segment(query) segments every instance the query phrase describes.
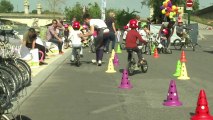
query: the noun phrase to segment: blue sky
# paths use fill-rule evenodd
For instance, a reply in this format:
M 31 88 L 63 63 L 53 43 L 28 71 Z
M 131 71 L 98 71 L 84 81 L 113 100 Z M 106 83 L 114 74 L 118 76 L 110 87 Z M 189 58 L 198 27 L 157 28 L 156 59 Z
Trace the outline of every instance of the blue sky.
M 107 2 L 107 8 L 128 9 L 126 8 L 128 7 L 131 11 L 135 10 L 141 12 L 138 14 L 142 17 L 148 17 L 149 15 L 149 9 L 146 7 L 141 8 L 141 4 L 139 3 L 143 0 L 106 0 Z M 101 4 L 101 0 L 64 0 L 66 1 L 66 5 L 60 5 L 62 9 L 66 6 L 71 6 L 75 5 L 76 2 L 80 2 L 81 4 L 86 5 L 89 3 L 92 3 L 97 2 L 100 6 Z M 23 1 L 25 0 L 10 0 L 12 4 L 13 2 L 14 7 L 14 11 L 23 11 Z M 46 2 L 45 1 L 47 0 L 29 0 L 30 4 L 30 11 L 33 11 L 31 10 L 36 9 L 36 6 L 39 1 L 41 1 L 41 3 L 45 10 L 49 8 L 45 7 Z M 199 0 L 200 4 L 200 8 L 204 8 L 213 5 L 213 0 Z

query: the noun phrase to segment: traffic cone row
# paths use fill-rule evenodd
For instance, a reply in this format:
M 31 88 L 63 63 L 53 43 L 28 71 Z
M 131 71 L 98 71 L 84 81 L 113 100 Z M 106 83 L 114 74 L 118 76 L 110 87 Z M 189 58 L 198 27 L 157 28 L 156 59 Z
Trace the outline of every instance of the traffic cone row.
M 185 63 L 187 61 L 186 58 L 185 53 L 186 52 L 182 51 L 180 60 L 178 60 L 176 67 L 176 72 L 172 75 L 178 77 L 177 79 L 182 80 L 188 80 L 191 78 L 189 77 L 188 76 L 187 71 Z

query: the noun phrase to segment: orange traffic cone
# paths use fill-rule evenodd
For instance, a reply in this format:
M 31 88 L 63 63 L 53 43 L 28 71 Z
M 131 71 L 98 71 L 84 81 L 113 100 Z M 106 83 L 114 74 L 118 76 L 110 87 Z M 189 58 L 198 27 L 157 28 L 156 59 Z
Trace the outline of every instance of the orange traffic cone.
M 197 103 L 197 107 L 195 113 L 195 115 L 191 117 L 191 120 L 213 120 L 213 118 L 210 114 L 208 106 L 208 104 L 205 92 L 204 90 L 200 90 L 200 91 Z
M 178 79 L 183 80 L 189 80 L 190 78 L 189 76 L 188 78 L 187 70 L 184 62 L 183 61 L 181 68 L 180 77 L 179 75 Z
M 154 53 L 154 58 L 158 58 L 159 56 L 157 48 L 155 48 Z
M 186 52 L 182 51 L 180 61 L 182 62 L 186 62 L 187 61 L 186 58 L 185 53 Z

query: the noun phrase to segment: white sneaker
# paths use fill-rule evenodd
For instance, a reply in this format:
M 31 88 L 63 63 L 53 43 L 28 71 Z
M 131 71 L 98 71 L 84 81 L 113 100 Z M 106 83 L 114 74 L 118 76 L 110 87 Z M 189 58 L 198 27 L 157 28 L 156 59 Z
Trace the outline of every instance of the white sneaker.
M 98 62 L 98 66 L 101 66 L 102 62 L 100 59 Z
M 96 60 L 94 59 L 93 58 L 92 63 L 96 63 Z

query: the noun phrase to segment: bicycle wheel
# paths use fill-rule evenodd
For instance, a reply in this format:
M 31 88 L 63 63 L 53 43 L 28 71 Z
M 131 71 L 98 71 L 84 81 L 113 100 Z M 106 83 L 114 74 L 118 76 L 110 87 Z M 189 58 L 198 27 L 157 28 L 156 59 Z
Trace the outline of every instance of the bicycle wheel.
M 79 67 L 80 65 L 80 55 L 78 53 L 76 56 L 76 66 Z
M 148 71 L 148 64 L 146 60 L 142 60 L 145 62 L 142 64 L 141 65 L 141 70 L 144 74 L 145 73 Z
M 177 50 L 181 50 L 182 46 L 182 43 L 180 39 L 175 39 L 173 43 L 174 48 Z
M 152 53 L 152 44 L 153 43 L 149 42 L 146 47 L 148 54 L 151 55 Z
M 135 59 L 131 58 L 133 59 L 130 61 L 129 60 L 128 67 L 128 73 L 131 77 L 134 73 L 135 67 Z
M 125 50 L 125 46 L 126 47 L 125 43 L 121 43 L 120 46 L 121 50 Z
M 95 46 L 93 42 L 90 46 L 91 52 L 94 53 L 95 53 Z
M 4 114 L 1 115 L 1 120 L 11 120 Z

